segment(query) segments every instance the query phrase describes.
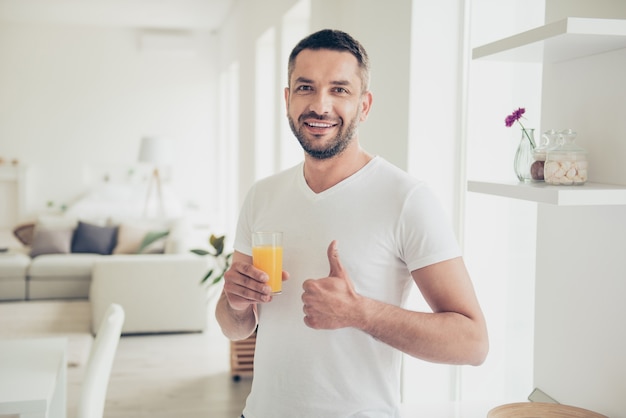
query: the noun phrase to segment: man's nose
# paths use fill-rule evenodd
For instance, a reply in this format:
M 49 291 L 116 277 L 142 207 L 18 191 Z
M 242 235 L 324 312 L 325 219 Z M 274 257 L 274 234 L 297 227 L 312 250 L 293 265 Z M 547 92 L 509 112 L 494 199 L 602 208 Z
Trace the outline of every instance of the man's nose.
M 331 96 L 327 93 L 323 92 L 316 92 L 312 97 L 309 106 L 309 110 L 319 115 L 323 115 L 331 112 L 332 108 L 332 100 Z

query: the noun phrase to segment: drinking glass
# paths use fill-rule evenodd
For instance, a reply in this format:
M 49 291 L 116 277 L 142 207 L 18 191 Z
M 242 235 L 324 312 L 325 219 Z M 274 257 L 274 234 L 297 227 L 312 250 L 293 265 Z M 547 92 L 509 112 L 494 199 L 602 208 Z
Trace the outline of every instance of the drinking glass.
M 268 274 L 269 278 L 268 284 L 272 290 L 272 294 L 278 294 L 282 293 L 282 259 L 283 253 L 282 240 L 283 236 L 282 232 L 270 231 L 261 231 L 259 232 L 254 232 L 252 236 L 252 249 L 253 265 L 257 268 Z

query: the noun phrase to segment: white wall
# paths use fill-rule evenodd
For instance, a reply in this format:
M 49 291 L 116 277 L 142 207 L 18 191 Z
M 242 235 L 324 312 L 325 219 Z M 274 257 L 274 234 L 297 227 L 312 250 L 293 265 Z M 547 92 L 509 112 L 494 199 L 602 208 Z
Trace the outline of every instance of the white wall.
M 536 204 L 474 193 L 467 193 L 465 197 L 465 250 L 466 260 L 487 320 L 490 337 L 490 350 L 487 360 L 480 368 L 464 368 L 462 394 L 467 399 L 490 397 L 502 403 L 525 400 L 532 389 L 535 255 L 536 231 Z M 504 118 L 519 106 L 527 109 L 524 125 L 541 131 L 541 65 L 475 60 L 470 60 L 469 65 L 466 158 L 467 180 L 517 181 L 513 169 L 513 159 L 520 136 L 519 127 L 506 128 Z M 543 24 L 544 2 L 519 0 L 472 0 L 471 7 L 470 47 L 474 48 Z
M 255 86 L 256 74 L 255 60 L 257 39 L 270 27 L 276 27 L 280 38 L 281 17 L 296 4 L 298 0 L 273 0 L 268 8 L 268 2 L 261 2 L 249 0 L 240 0 L 221 29 L 219 35 L 219 67 L 221 72 L 227 72 L 232 63 L 237 63 L 239 70 L 239 106 L 237 118 L 238 128 L 239 151 L 238 160 L 234 163 L 238 165 L 238 182 L 230 185 L 237 190 L 237 202 L 233 202 L 233 207 L 238 208 L 241 203 L 248 189 L 255 179 L 255 106 L 258 102 L 255 96 L 257 90 Z M 285 86 L 287 81 L 282 81 L 278 86 Z M 275 104 L 272 99 L 268 98 L 270 105 Z M 280 114 L 284 114 L 284 108 L 280 108 Z M 279 128 L 274 132 L 280 132 Z
M 584 407 L 614 418 L 626 417 L 626 406 L 624 377 L 626 373 L 626 329 L 620 323 L 626 315 L 623 298 L 626 293 L 626 260 L 623 255 L 626 244 L 626 206 L 557 207 L 540 204 L 538 209 L 535 360 L 534 368 L 535 384 L 560 402 Z M 588 151 L 589 181 L 626 185 L 626 170 L 622 162 L 626 153 L 626 123 L 622 115 L 626 112 L 626 82 L 623 75 L 626 64 L 626 48 L 614 51 L 558 63 L 544 64 L 542 124 L 560 129 L 571 128 L 578 132 L 577 143 Z M 626 2 L 619 0 L 585 1 L 546 0 L 546 22 L 569 16 L 598 17 L 626 19 Z
M 175 142 L 176 152 L 169 183 L 170 190 L 179 196 L 182 204 L 199 207 L 196 216 L 203 222 L 210 222 L 209 218 L 215 211 L 214 186 L 217 174 L 211 161 L 215 139 L 216 109 L 216 42 L 214 36 L 201 32 L 151 32 L 147 39 L 139 29 L 117 27 L 16 23 L 2 22 L 0 29 L 0 154 L 8 159 L 16 158 L 28 168 L 28 190 L 26 215 L 31 216 L 44 208 L 49 199 L 58 204 L 68 204 L 108 173 L 113 181 L 121 177 L 126 182 L 128 170 L 135 168 L 134 182 L 145 183 L 148 169 L 136 165 L 140 140 L 143 135 L 158 135 L 170 138 Z M 150 40 L 150 48 L 141 48 L 141 40 Z

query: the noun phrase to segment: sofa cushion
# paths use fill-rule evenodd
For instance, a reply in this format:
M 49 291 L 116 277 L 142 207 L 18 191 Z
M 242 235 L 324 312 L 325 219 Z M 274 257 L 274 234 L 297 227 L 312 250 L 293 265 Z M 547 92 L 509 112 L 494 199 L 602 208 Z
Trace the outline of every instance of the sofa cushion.
M 52 215 L 40 215 L 37 220 L 34 227 L 30 254 L 32 258 L 42 254 L 50 254 L 67 253 L 71 252 L 72 235 L 77 225 L 77 219 L 62 216 Z
M 0 278 L 20 278 L 24 279 L 26 275 L 26 270 L 31 261 L 30 257 L 24 254 L 20 253 L 13 253 L 9 254 L 4 254 L 0 256 Z
M 143 227 L 128 223 L 123 223 L 119 225 L 116 247 L 113 250 L 113 254 L 126 254 L 149 253 L 164 253 L 166 239 L 169 231 L 154 231 L 149 228 Z M 145 245 L 148 241 L 150 245 Z
M 118 233 L 117 245 L 113 252 L 115 254 L 137 254 L 142 242 L 150 235 L 158 235 L 158 239 L 139 253 L 161 253 L 172 254 L 176 253 L 183 254 L 188 253 L 190 247 L 187 242 L 190 231 L 189 221 L 185 218 L 167 219 L 157 219 L 127 218 L 123 219 L 109 218 L 109 225 L 119 226 L 120 230 L 128 227 L 131 236 L 119 236 L 123 233 Z M 141 234 L 141 239 L 137 238 Z
M 28 223 L 19 225 L 13 229 L 13 234 L 23 245 L 28 246 L 32 245 L 33 237 L 34 236 L 35 222 Z
M 108 255 L 112 253 L 116 241 L 117 227 L 107 226 L 101 226 L 81 221 L 80 220 L 74 234 L 71 249 L 72 253 L 90 253 Z
M 133 254 L 137 252 L 145 234 L 146 230 L 142 228 L 139 228 L 133 225 L 124 223 L 119 225 L 116 245 L 113 250 L 112 254 Z
M 34 229 L 33 240 L 30 255 L 33 258 L 43 254 L 61 254 L 71 252 L 71 246 L 73 233 L 73 229 L 63 228 L 65 229 L 50 229 L 39 225 Z
M 49 254 L 47 255 L 42 255 L 32 260 L 27 273 L 30 279 L 40 280 L 42 279 L 71 278 L 90 279 L 95 261 L 101 258 L 101 255 L 93 254 Z
M 169 231 L 149 231 L 144 237 L 140 246 L 137 253 L 142 254 L 164 254 L 166 245 L 166 240 L 169 234 Z

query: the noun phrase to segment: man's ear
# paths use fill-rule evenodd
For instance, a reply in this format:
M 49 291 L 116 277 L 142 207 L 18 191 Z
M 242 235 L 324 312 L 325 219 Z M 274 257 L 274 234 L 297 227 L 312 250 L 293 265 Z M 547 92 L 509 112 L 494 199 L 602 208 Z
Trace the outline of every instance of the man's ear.
M 371 109 L 373 100 L 373 96 L 371 92 L 367 91 L 368 92 L 363 93 L 361 99 L 361 109 L 362 107 L 360 121 L 365 121 Z
M 285 87 L 284 90 L 285 107 L 287 114 L 288 112 L 288 108 L 290 91 L 289 87 Z

